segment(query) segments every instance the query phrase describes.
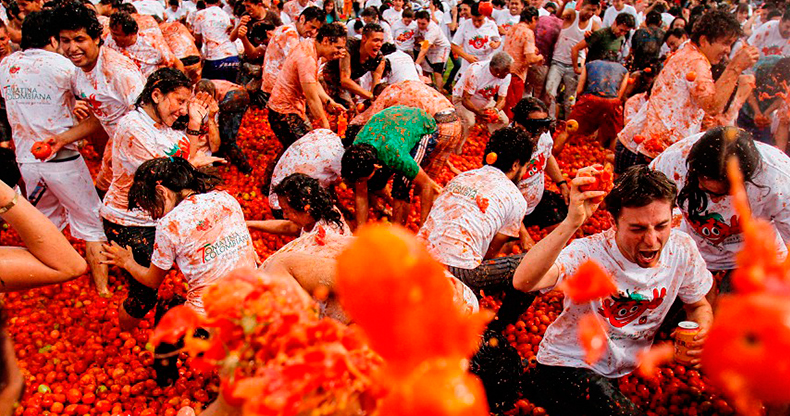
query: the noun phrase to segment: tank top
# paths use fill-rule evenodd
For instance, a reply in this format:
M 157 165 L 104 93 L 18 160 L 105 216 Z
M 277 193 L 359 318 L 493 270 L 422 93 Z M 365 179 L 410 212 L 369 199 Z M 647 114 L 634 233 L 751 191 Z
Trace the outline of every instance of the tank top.
M 571 49 L 584 38 L 584 34 L 588 31 L 592 29 L 593 18 L 590 18 L 586 28 L 579 28 L 579 12 L 577 12 L 574 22 L 570 27 L 562 29 L 554 49 L 553 60 L 566 65 L 572 65 L 571 54 Z M 585 51 L 579 51 L 579 60 L 581 61 L 585 55 Z
M 605 60 L 596 60 L 586 64 L 587 80 L 583 94 L 591 94 L 599 97 L 608 98 L 617 98 L 620 86 L 627 71 L 625 67 L 618 63 Z

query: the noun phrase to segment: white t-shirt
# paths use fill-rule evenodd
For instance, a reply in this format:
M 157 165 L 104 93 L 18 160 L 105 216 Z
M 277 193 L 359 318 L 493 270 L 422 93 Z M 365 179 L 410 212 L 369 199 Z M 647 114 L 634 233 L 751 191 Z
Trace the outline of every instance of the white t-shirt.
M 186 304 L 200 314 L 205 315 L 201 294 L 204 289 L 238 268 L 255 268 L 257 256 L 239 202 L 225 191 L 214 191 L 202 194 L 196 194 L 186 198 L 162 218 L 157 225 L 154 249 L 150 264 L 167 271 L 176 263 L 183 274 L 188 284 Z
M 420 73 L 418 72 L 418 68 L 410 55 L 398 50 L 386 56 L 386 59 L 390 62 L 391 71 L 386 82 L 391 85 L 399 83 L 407 80 L 420 81 Z
M 547 16 L 551 14 L 549 11 L 542 7 L 538 9 L 538 17 L 540 17 Z
M 190 18 L 190 14 L 196 12 L 195 6 L 191 3 L 185 1 L 174 11 L 169 7 L 165 9 L 165 21 L 169 23 L 177 21 L 184 19 L 187 21 L 191 20 Z
M 105 40 L 105 46 L 121 53 L 130 58 L 135 63 L 146 78 L 160 68 L 174 65 L 177 59 L 169 47 L 164 41 L 163 37 L 154 38 L 154 36 L 148 35 L 138 35 L 135 43 L 127 47 L 121 47 L 117 44 L 112 36 L 108 36 Z
M 41 49 L 29 49 L 12 53 L 0 62 L 0 92 L 5 102 L 8 121 L 12 128 L 12 137 L 14 141 L 17 163 L 36 163 L 40 161 L 31 154 L 32 145 L 36 142 L 64 132 L 76 124 L 72 113 L 75 101 L 71 88 L 71 83 L 77 71 L 81 71 L 66 58 L 59 54 Z M 65 147 L 76 151 L 76 145 L 72 144 Z
M 393 8 L 389 8 L 382 13 L 382 19 L 386 21 L 391 25 L 394 25 L 396 21 L 400 21 L 403 12 L 403 8 L 401 11 L 397 11 Z
M 539 138 L 526 172 L 518 184 L 519 189 L 527 203 L 527 215 L 533 212 L 535 208 L 541 201 L 545 187 L 545 170 L 549 160 L 552 155 L 553 141 L 550 133 L 547 132 L 542 134 Z
M 105 47 L 101 47 L 99 53 L 95 67 L 89 73 L 80 69 L 74 72 L 74 78 L 72 82 L 72 91 L 78 98 L 86 101 L 110 138 L 114 136 L 116 126 L 121 118 L 131 110 L 145 85 L 145 78 L 132 60 L 116 51 Z
M 464 52 L 473 56 L 477 57 L 478 61 L 488 60 L 496 50 L 490 46 L 491 42 L 496 42 L 501 40 L 496 23 L 488 18 L 480 28 L 476 28 L 473 23 L 472 19 L 465 19 L 460 25 L 452 39 L 452 44 L 461 46 Z M 459 73 L 464 73 L 469 66 L 469 62 L 461 58 L 462 65 Z
M 414 51 L 414 38 L 418 29 L 416 21 L 412 21 L 410 25 L 405 25 L 402 19 L 398 19 L 391 24 L 392 31 L 392 35 L 396 48 L 401 51 L 410 52 Z
M 441 29 L 435 22 L 430 21 L 428 25 L 427 30 L 423 31 L 418 29 L 418 40 L 428 40 L 431 46 L 426 54 L 426 60 L 431 63 L 436 64 L 436 63 L 445 62 L 449 54 L 451 47 L 450 42 Z
M 453 89 L 453 97 L 462 98 L 465 91 L 470 94 L 472 103 L 478 108 L 485 108 L 491 105 L 494 101 L 494 96 L 506 96 L 511 78 L 510 73 L 503 79 L 498 78 L 491 73 L 490 66 L 490 61 L 481 61 L 470 65 L 468 69 L 463 73 Z
M 505 10 L 505 13 L 501 13 L 497 15 L 496 19 L 496 25 L 505 31 L 505 33 L 509 33 L 511 27 L 520 22 L 520 15 L 514 15 L 516 16 L 510 14 L 509 10 Z
M 474 269 L 480 265 L 494 237 L 499 233 L 517 238 L 527 206 L 516 185 L 498 168 L 487 165 L 480 168 L 461 173 L 450 181 L 436 200 L 424 224 L 418 233 L 418 238 L 425 242 L 430 253 L 444 265 L 465 269 Z
M 165 7 L 163 3 L 155 0 L 141 0 L 137 1 L 133 1 L 132 3 L 139 14 L 144 15 L 156 16 L 160 19 L 164 20 L 165 11 Z
M 572 276 L 581 264 L 591 259 L 612 276 L 618 291 L 618 295 L 580 304 L 574 303 L 569 297 L 565 298 L 563 311 L 547 329 L 537 355 L 537 361 L 544 365 L 586 368 L 608 378 L 618 378 L 631 372 L 639 365 L 637 355 L 651 346 L 655 335 L 677 297 L 687 305 L 703 299 L 712 286 L 712 277 L 691 238 L 681 231 L 673 228 L 656 267 L 643 268 L 625 258 L 616 244 L 614 230 L 610 229 L 592 236 L 575 240 L 562 250 L 555 263 L 561 269 L 557 284 Z M 578 322 L 587 313 L 594 313 L 605 328 L 607 340 L 606 350 L 600 360 L 591 366 L 585 362 L 585 352 L 579 343 Z
M 278 161 L 272 174 L 269 197 L 269 204 L 272 209 L 280 209 L 278 198 L 272 189 L 284 179 L 293 173 L 302 173 L 318 180 L 322 187 L 327 188 L 340 179 L 341 165 L 341 160 L 344 153 L 344 149 L 341 138 L 329 129 L 316 129 L 308 133 L 289 146 Z
M 754 142 L 762 159 L 761 165 L 751 182 L 745 184 L 748 199 L 754 216 L 771 221 L 777 234 L 776 241 L 782 253 L 786 253 L 785 244 L 790 243 L 790 157 L 774 147 L 760 142 Z M 727 196 L 713 202 L 709 196 L 705 213 L 691 217 L 686 209 L 682 209 L 683 217 L 681 228 L 692 236 L 710 270 L 731 270 L 736 267 L 735 256 L 743 248 L 743 237 L 738 218 L 732 204 L 732 198 Z M 688 172 L 686 161 L 693 145 L 702 137 L 703 132 L 679 141 L 665 150 L 649 165 L 654 169 L 660 171 L 676 182 L 679 191 L 685 186 Z
M 191 143 L 182 131 L 177 131 L 156 122 L 142 109 L 135 109 L 124 116 L 119 122 L 112 141 L 112 168 L 113 178 L 103 202 L 100 213 L 102 217 L 116 224 L 127 226 L 151 227 L 156 225 L 155 221 L 146 213 L 138 209 L 128 211 L 128 193 L 133 183 L 135 173 L 138 167 L 148 160 L 160 157 L 176 157 L 189 158 Z
M 636 11 L 634 7 L 626 4 L 622 10 L 618 11 L 612 6 L 607 8 L 604 15 L 601 28 L 609 27 L 613 25 L 617 16 L 622 13 L 626 13 L 631 14 L 638 22 L 638 16 Z
M 749 44 L 758 48 L 761 58 L 766 56 L 775 55 L 781 55 L 785 56 L 790 55 L 790 40 L 782 37 L 779 30 L 779 25 L 780 21 L 770 21 L 756 29 L 748 41 Z
M 203 55 L 206 60 L 212 61 L 225 59 L 234 56 L 238 56 L 238 52 L 236 47 L 230 39 L 229 30 L 233 26 L 229 15 L 218 6 L 214 5 L 197 12 L 195 18 L 193 30 L 196 35 L 202 35 L 203 47 Z
M 381 20 L 378 23 L 382 28 L 384 32 L 384 43 L 394 43 L 393 34 L 392 28 L 391 28 L 390 24 L 385 21 Z

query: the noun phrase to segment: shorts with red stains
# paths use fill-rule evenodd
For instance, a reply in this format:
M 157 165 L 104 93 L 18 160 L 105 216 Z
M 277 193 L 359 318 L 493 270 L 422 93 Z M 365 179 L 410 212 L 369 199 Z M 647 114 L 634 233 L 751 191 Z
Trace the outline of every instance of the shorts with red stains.
M 623 104 L 621 100 L 617 98 L 606 98 L 584 93 L 577 101 L 570 113 L 568 119 L 573 119 L 577 121 L 579 125 L 577 134 L 584 136 L 588 136 L 597 131 L 599 140 L 603 143 L 607 143 L 615 139 L 624 126 L 623 111 Z

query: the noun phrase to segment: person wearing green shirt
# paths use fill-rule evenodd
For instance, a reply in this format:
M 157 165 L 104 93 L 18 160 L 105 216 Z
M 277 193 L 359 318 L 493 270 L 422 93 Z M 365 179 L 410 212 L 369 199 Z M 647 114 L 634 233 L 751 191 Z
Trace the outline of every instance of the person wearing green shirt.
M 360 130 L 353 143 L 345 152 L 341 161 L 341 174 L 344 180 L 354 185 L 357 226 L 367 223 L 368 209 L 368 191 L 379 192 L 385 188 L 390 178 L 394 176 L 392 190 L 394 222 L 404 224 L 407 217 L 409 206 L 412 181 L 420 190 L 421 208 L 421 221 L 425 219 L 440 188 L 421 168 L 421 164 L 427 165 L 435 147 L 437 136 L 437 125 L 435 119 L 422 109 L 398 105 L 390 107 L 375 114 Z
M 571 50 L 571 58 L 574 70 L 577 74 L 581 74 L 581 67 L 577 65 L 580 51 L 587 49 L 586 63 L 606 58 L 612 61 L 617 61 L 617 57 L 623 45 L 625 39 L 624 36 L 636 26 L 634 17 L 627 13 L 622 13 L 616 16 L 615 22 L 611 27 L 600 29 L 578 43 Z

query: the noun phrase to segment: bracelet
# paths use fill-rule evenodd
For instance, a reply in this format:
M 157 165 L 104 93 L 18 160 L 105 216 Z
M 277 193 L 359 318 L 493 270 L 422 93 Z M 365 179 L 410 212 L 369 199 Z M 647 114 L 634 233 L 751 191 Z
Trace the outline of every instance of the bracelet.
M 187 135 L 198 136 L 199 136 L 202 134 L 201 130 L 192 130 L 188 128 L 187 127 L 185 131 Z
M 561 186 L 563 184 L 567 184 L 567 180 L 561 180 L 563 181 L 556 182 L 557 187 L 558 186 Z
M 4 214 L 16 205 L 18 198 L 19 194 L 15 192 L 14 196 L 10 202 L 1 208 L 0 209 L 0 215 Z

